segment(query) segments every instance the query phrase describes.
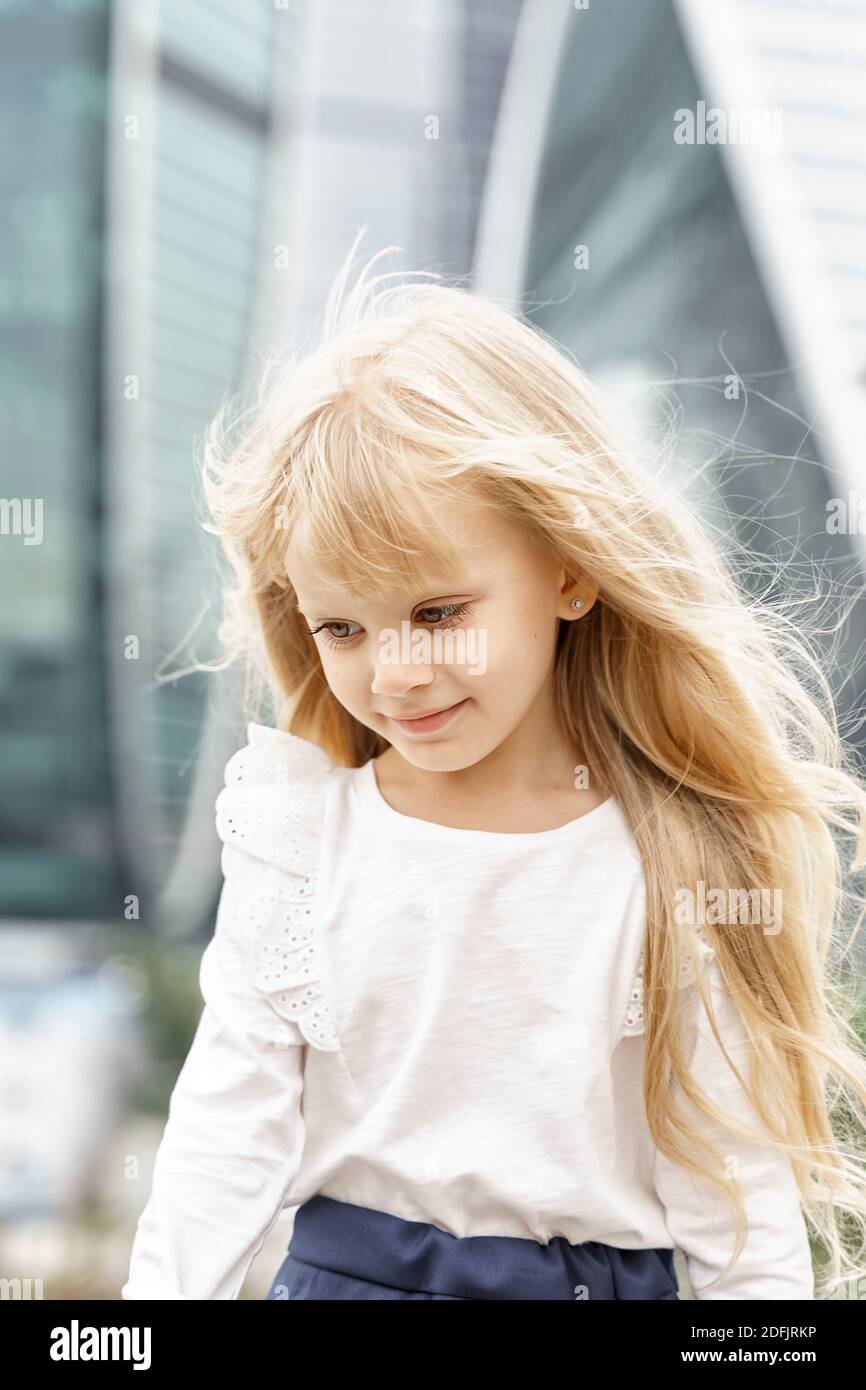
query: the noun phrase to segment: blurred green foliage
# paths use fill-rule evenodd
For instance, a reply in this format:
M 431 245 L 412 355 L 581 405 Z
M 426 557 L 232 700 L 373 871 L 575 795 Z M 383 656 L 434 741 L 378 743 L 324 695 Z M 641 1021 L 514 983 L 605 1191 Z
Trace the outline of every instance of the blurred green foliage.
M 170 1095 L 193 1038 L 203 1007 L 198 978 L 200 962 L 206 941 L 176 941 L 154 932 L 137 928 L 112 932 L 112 954 L 123 954 L 140 972 L 147 992 L 140 1016 L 144 1054 L 130 1096 L 130 1103 L 135 1109 L 166 1116 Z

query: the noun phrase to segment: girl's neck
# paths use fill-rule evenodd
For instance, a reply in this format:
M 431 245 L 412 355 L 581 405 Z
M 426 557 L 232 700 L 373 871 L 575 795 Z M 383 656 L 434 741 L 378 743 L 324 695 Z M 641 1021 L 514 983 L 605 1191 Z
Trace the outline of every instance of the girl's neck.
M 555 724 L 545 734 L 524 724 L 489 754 L 469 766 L 449 771 L 433 771 L 413 766 L 392 746 L 376 760 L 376 776 L 380 792 L 393 808 L 404 815 L 440 820 L 468 829 L 485 829 L 510 833 L 554 829 L 601 805 L 607 795 L 591 776 L 579 776 L 576 770 L 585 767 L 585 760 Z

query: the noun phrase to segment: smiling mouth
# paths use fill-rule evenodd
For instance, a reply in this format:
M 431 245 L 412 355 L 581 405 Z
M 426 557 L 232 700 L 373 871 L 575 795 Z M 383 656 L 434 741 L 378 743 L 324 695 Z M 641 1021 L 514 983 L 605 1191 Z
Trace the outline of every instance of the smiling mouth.
M 469 696 L 450 706 L 413 715 L 403 716 L 390 716 L 393 722 L 402 727 L 406 732 L 413 733 L 431 732 L 439 728 L 451 719 L 468 701 Z
M 455 707 L 455 705 L 445 706 L 415 714 L 399 716 L 390 716 L 400 722 L 411 722 L 421 719 L 431 718 Z

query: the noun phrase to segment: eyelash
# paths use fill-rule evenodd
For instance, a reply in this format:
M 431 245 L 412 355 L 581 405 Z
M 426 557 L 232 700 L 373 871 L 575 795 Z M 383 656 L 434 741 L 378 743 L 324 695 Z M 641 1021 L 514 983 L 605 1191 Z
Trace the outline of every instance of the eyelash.
M 443 605 L 428 605 L 420 609 L 419 612 L 430 611 L 439 611 L 447 615 L 447 620 L 441 620 L 427 625 L 441 630 L 455 625 L 471 614 L 472 606 L 466 603 L 454 603 Z M 349 625 L 345 623 L 334 622 L 321 624 L 316 629 L 309 629 L 311 637 L 320 632 L 325 632 L 325 644 L 332 649 L 336 649 L 347 646 L 359 634 L 354 634 L 341 638 L 337 638 L 327 630 L 331 627 Z

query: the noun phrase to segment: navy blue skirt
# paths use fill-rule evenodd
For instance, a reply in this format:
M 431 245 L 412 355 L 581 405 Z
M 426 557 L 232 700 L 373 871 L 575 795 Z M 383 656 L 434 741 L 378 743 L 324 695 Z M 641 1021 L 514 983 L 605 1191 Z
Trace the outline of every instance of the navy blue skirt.
M 449 1300 L 679 1300 L 672 1248 L 622 1249 L 593 1241 L 571 1245 L 561 1235 L 544 1244 L 528 1238 L 493 1236 L 458 1237 L 434 1226 L 318 1194 L 298 1207 L 288 1251 L 265 1298 L 269 1300 L 428 1299 Z

